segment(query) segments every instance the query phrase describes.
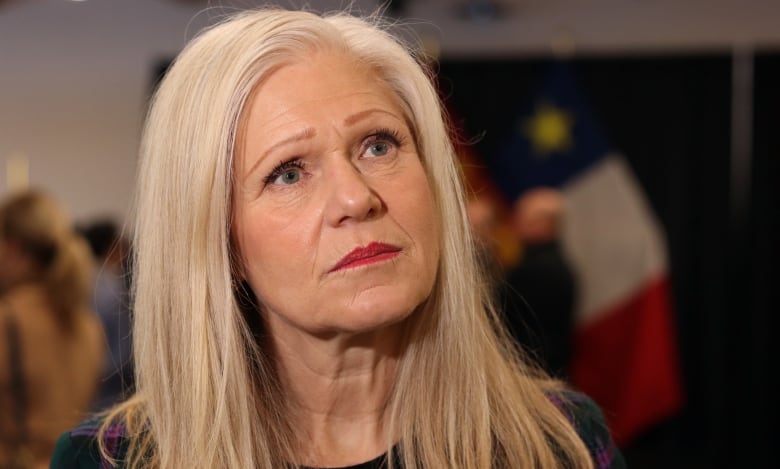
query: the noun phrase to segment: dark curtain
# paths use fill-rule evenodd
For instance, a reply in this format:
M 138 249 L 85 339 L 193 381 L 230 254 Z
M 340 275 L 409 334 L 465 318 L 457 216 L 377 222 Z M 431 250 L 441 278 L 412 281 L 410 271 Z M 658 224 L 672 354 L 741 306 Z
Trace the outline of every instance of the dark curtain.
M 741 306 L 747 324 L 743 332 L 745 340 L 739 344 L 742 357 L 740 361 L 741 373 L 736 379 L 742 383 L 735 398 L 735 413 L 740 419 L 736 423 L 738 429 L 750 429 L 740 435 L 739 446 L 745 448 L 755 445 L 759 452 L 754 462 L 769 468 L 770 452 L 774 453 L 778 433 L 777 426 L 780 419 L 780 406 L 774 393 L 780 383 L 780 365 L 777 352 L 771 344 L 780 324 L 777 317 L 780 306 L 780 131 L 780 52 L 763 52 L 756 55 L 755 63 L 753 163 L 750 222 L 746 235 L 749 261 L 739 298 L 735 302 Z
M 570 64 L 593 110 L 616 150 L 625 154 L 667 233 L 677 328 L 687 401 L 684 413 L 645 434 L 624 451 L 631 468 L 657 468 L 770 467 L 769 441 L 779 416 L 773 395 L 779 369 L 770 353 L 770 340 L 778 321 L 773 313 L 778 303 L 780 251 L 780 167 L 780 134 L 775 128 L 780 119 L 780 55 L 767 53 L 755 57 L 755 83 L 753 181 L 749 212 L 732 217 L 730 199 L 732 59 L 729 55 L 611 58 L 577 58 Z M 440 86 L 456 120 L 475 141 L 474 149 L 487 166 L 515 122 L 519 106 L 531 96 L 550 63 L 545 60 L 444 60 L 439 65 Z

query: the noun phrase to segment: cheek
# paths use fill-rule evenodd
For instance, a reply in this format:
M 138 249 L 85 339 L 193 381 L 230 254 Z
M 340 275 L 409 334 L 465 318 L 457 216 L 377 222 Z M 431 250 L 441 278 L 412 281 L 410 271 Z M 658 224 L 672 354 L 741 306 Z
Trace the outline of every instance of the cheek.
M 411 182 L 396 193 L 400 194 L 398 201 L 400 210 L 396 212 L 397 221 L 402 228 L 412 238 L 419 257 L 420 267 L 424 269 L 427 274 L 434 276 L 438 267 L 440 252 L 440 225 L 438 211 L 425 174 L 421 170 L 407 181 Z
M 438 245 L 438 232 L 439 228 L 438 211 L 435 204 L 432 192 L 429 187 L 427 179 L 424 174 L 419 174 L 413 181 L 413 186 L 402 191 L 406 200 L 404 205 L 408 208 L 403 213 L 406 225 L 413 229 L 426 240 L 427 244 L 433 243 Z
M 256 210 L 248 213 L 237 225 L 237 234 L 241 255 L 242 271 L 258 297 L 263 297 L 266 292 L 280 291 L 293 284 L 300 284 L 309 275 L 316 259 L 316 251 L 310 247 L 314 245 L 313 239 L 316 235 L 315 221 L 310 217 L 295 216 L 292 211 L 282 214 L 266 210 Z
M 243 271 L 258 294 L 257 288 L 283 274 L 286 270 L 279 267 L 285 258 L 289 267 L 294 258 L 288 253 L 296 242 L 289 237 L 271 235 L 272 231 L 265 227 L 249 227 L 242 233 L 241 240 L 242 265 Z

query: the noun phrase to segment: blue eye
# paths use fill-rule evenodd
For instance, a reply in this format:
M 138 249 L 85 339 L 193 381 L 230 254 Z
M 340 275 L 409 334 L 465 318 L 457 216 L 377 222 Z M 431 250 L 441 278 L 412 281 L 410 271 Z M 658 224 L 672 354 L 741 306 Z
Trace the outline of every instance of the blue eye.
M 301 178 L 304 166 L 303 162 L 298 159 L 283 162 L 276 166 L 264 180 L 265 185 L 271 184 L 278 185 L 291 185 L 297 183 Z
M 368 149 L 370 153 L 374 156 L 383 156 L 388 153 L 389 149 L 388 143 L 384 142 L 377 142 L 370 145 Z
M 287 185 L 292 184 L 300 180 L 300 171 L 297 169 L 292 169 L 286 171 L 275 178 L 274 183 L 277 184 L 282 184 Z
M 398 132 L 387 129 L 379 129 L 371 135 L 367 137 L 363 144 L 365 149 L 363 152 L 362 156 L 367 158 L 382 157 L 387 155 L 402 145 L 402 138 Z

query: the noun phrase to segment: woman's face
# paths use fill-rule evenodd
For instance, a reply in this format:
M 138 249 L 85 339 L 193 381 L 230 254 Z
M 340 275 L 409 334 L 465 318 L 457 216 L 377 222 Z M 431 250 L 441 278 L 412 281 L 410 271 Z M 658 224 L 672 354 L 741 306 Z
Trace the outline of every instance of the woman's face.
M 243 136 L 236 151 L 233 234 L 240 253 L 242 273 L 262 304 L 263 314 L 274 335 L 304 332 L 311 335 L 351 334 L 370 331 L 402 320 L 430 295 L 436 275 L 439 255 L 437 210 L 410 128 L 395 95 L 370 71 L 338 53 L 319 52 L 275 71 L 254 91 L 242 121 Z

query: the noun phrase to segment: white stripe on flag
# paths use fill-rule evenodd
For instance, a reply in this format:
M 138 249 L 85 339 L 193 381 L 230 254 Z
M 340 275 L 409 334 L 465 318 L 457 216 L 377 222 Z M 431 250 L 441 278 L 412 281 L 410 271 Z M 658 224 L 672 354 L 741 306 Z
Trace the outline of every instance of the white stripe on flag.
M 665 239 L 658 223 L 629 167 L 621 156 L 611 154 L 562 187 L 566 202 L 565 222 L 562 231 L 563 245 L 569 260 L 577 274 L 579 291 L 577 320 L 579 324 L 590 322 L 612 307 L 636 294 L 648 282 L 665 274 L 667 268 Z

